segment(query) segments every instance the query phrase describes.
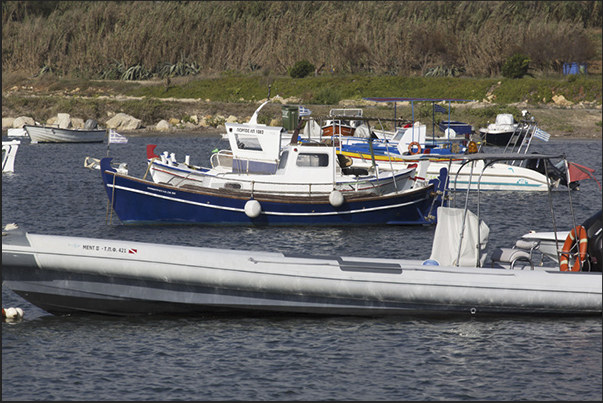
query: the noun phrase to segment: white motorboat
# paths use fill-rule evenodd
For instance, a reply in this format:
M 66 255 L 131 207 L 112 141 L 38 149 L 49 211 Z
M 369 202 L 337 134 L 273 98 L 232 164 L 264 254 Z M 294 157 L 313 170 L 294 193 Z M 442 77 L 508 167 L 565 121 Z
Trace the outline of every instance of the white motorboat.
M 2 172 L 14 172 L 14 165 L 17 152 L 20 144 L 20 140 L 13 140 L 9 141 L 2 141 Z
M 26 130 L 22 127 L 18 128 L 8 128 L 7 132 L 7 136 L 10 138 L 18 137 L 19 138 L 27 138 L 28 136 Z
M 546 257 L 558 263 L 560 255 L 563 249 L 564 241 L 566 241 L 571 231 L 556 231 L 544 232 L 530 231 L 522 236 L 520 241 L 531 242 L 535 252 L 541 253 L 541 264 L 543 264 L 543 259 Z M 587 242 L 588 247 L 601 250 L 603 213 L 601 209 L 580 225 L 585 228 L 586 234 L 590 242 Z M 589 253 L 595 256 L 595 263 L 600 265 L 603 264 L 603 257 L 595 255 L 594 250 Z
M 500 146 L 505 146 L 511 142 L 513 144 L 519 143 L 522 141 L 525 134 L 525 130 L 520 123 L 515 120 L 512 114 L 504 113 L 502 114 L 498 114 L 494 123 L 488 124 L 487 128 L 479 128 L 480 135 L 487 145 Z M 523 111 L 524 117 L 528 111 Z
M 278 312 L 337 315 L 504 315 L 515 314 L 552 315 L 602 315 L 602 286 L 600 266 L 583 264 L 580 271 L 562 271 L 558 265 L 544 266 L 525 264 L 499 257 L 489 261 L 485 253 L 490 231 L 486 223 L 466 207 L 440 207 L 430 256 L 426 259 L 393 259 L 339 256 L 314 256 L 295 252 L 283 253 L 183 246 L 128 241 L 35 234 L 18 229 L 3 233 L 2 262 L 3 284 L 33 304 L 53 314 L 95 313 L 117 315 L 178 314 Z M 465 157 L 470 163 L 480 156 L 470 155 Z
M 483 177 L 480 183 L 481 190 L 538 191 L 547 191 L 550 184 L 556 188 L 560 186 L 568 186 L 572 189 L 579 187 L 577 182 L 568 182 L 566 173 L 568 168 L 560 161 L 541 160 L 535 157 L 531 158 L 525 158 L 534 138 L 548 141 L 548 137 L 542 136 L 534 120 L 526 122 L 527 127 L 524 139 L 520 144 L 513 145 L 509 144 L 504 150 L 504 154 L 519 157 L 487 165 L 486 170 L 484 164 L 485 158 L 475 164 L 474 169 L 463 163 L 463 159 L 459 158 L 455 160 L 449 157 L 453 149 L 468 152 L 479 152 L 477 145 L 471 141 L 465 149 L 457 144 L 451 144 L 448 148 L 440 146 L 436 148 L 415 151 L 411 150 L 411 144 L 406 134 L 397 142 L 393 141 L 386 144 L 386 148 L 382 146 L 373 148 L 373 156 L 366 152 L 367 146 L 359 147 L 354 143 L 361 139 L 341 139 L 341 153 L 354 161 L 354 165 L 360 167 L 372 165 L 374 160 L 382 170 L 393 169 L 398 169 L 408 164 L 427 159 L 431 162 L 427 168 L 426 179 L 431 179 L 439 174 L 440 169 L 444 167 L 449 168 L 450 188 L 462 190 L 468 189 L 477 190 L 476 172 L 480 172 Z M 419 137 L 419 145 L 424 139 L 424 135 Z M 549 183 L 549 178 L 554 180 Z

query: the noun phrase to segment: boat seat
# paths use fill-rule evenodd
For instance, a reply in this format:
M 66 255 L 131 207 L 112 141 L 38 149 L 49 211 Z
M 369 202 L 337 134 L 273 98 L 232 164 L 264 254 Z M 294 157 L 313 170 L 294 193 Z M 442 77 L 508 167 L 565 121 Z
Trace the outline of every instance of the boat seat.
M 353 161 L 351 158 L 345 155 L 341 154 L 338 153 L 337 156 L 338 162 L 341 168 L 346 168 L 352 165 Z
M 498 248 L 494 250 L 491 256 L 492 266 L 497 262 L 511 263 L 511 269 L 514 269 L 517 262 L 525 262 L 529 264 L 532 270 L 534 269 L 532 258 L 534 250 L 537 250 L 540 244 L 540 240 L 528 241 L 520 239 L 518 240 L 513 248 Z
M 363 168 L 342 168 L 342 173 L 345 175 L 352 175 L 357 176 L 368 175 L 368 170 Z

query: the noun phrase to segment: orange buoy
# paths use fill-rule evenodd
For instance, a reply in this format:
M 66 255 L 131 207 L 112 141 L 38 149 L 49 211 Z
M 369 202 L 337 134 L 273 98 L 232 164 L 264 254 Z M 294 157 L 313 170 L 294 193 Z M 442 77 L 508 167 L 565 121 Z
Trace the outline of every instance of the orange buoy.
M 408 146 L 408 150 L 411 155 L 413 155 L 421 153 L 422 149 L 420 144 L 418 143 L 420 142 L 412 141 Z M 417 151 L 415 153 L 413 149 L 415 145 L 417 147 Z
M 579 225 L 572 229 L 566 239 L 561 252 L 560 265 L 560 271 L 579 271 L 584 264 L 587 254 L 587 248 L 588 240 L 586 230 L 583 226 Z M 570 270 L 569 266 L 570 253 L 576 243 L 578 244 L 578 256 Z

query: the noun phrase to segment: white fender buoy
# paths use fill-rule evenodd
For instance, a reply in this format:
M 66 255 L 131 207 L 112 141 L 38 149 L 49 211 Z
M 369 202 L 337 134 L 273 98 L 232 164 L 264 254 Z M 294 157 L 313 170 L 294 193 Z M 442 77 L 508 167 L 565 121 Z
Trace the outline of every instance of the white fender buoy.
M 330 204 L 334 207 L 340 207 L 344 202 L 344 198 L 341 192 L 337 190 L 333 190 L 330 194 L 329 196 L 329 200 Z
M 252 199 L 248 201 L 247 201 L 244 208 L 245 212 L 246 215 L 250 218 L 256 218 L 260 215 L 261 211 L 261 204 L 256 200 Z
M 3 318 L 12 319 L 19 319 L 23 318 L 24 314 L 23 310 L 22 309 L 17 307 L 18 308 L 9 307 L 11 308 L 2 309 L 2 316 Z

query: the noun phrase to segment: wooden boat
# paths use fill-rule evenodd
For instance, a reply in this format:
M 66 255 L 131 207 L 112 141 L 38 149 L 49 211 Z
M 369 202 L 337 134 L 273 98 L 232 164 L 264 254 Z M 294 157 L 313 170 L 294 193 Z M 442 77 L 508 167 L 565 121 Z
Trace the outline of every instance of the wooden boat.
M 38 125 L 24 125 L 24 128 L 31 139 L 31 143 L 102 143 L 106 137 L 107 133 L 105 129 L 84 129 L 62 128 L 52 126 Z
M 342 109 L 334 109 L 330 110 L 329 117 L 321 128 L 323 137 L 331 137 L 336 135 L 341 136 L 353 136 L 357 126 L 363 123 L 356 118 L 362 117 L 362 109 L 350 108 L 344 108 Z
M 393 259 L 344 256 L 315 256 L 296 252 L 284 253 L 184 246 L 117 240 L 36 234 L 18 229 L 2 233 L 2 283 L 28 301 L 50 313 L 59 315 L 88 313 L 118 315 L 176 314 L 194 315 L 208 313 L 277 313 L 331 315 L 454 315 L 477 316 L 522 314 L 561 316 L 593 315 L 600 318 L 602 311 L 602 273 L 591 269 L 595 266 L 583 264 L 579 271 L 561 271 L 559 265 L 539 266 L 525 259 L 513 261 L 497 258 L 488 261 L 485 252 L 490 230 L 482 218 L 467 208 L 440 206 L 431 252 L 428 259 Z M 115 186 L 123 185 L 116 176 Z M 469 163 L 476 156 L 467 156 Z

